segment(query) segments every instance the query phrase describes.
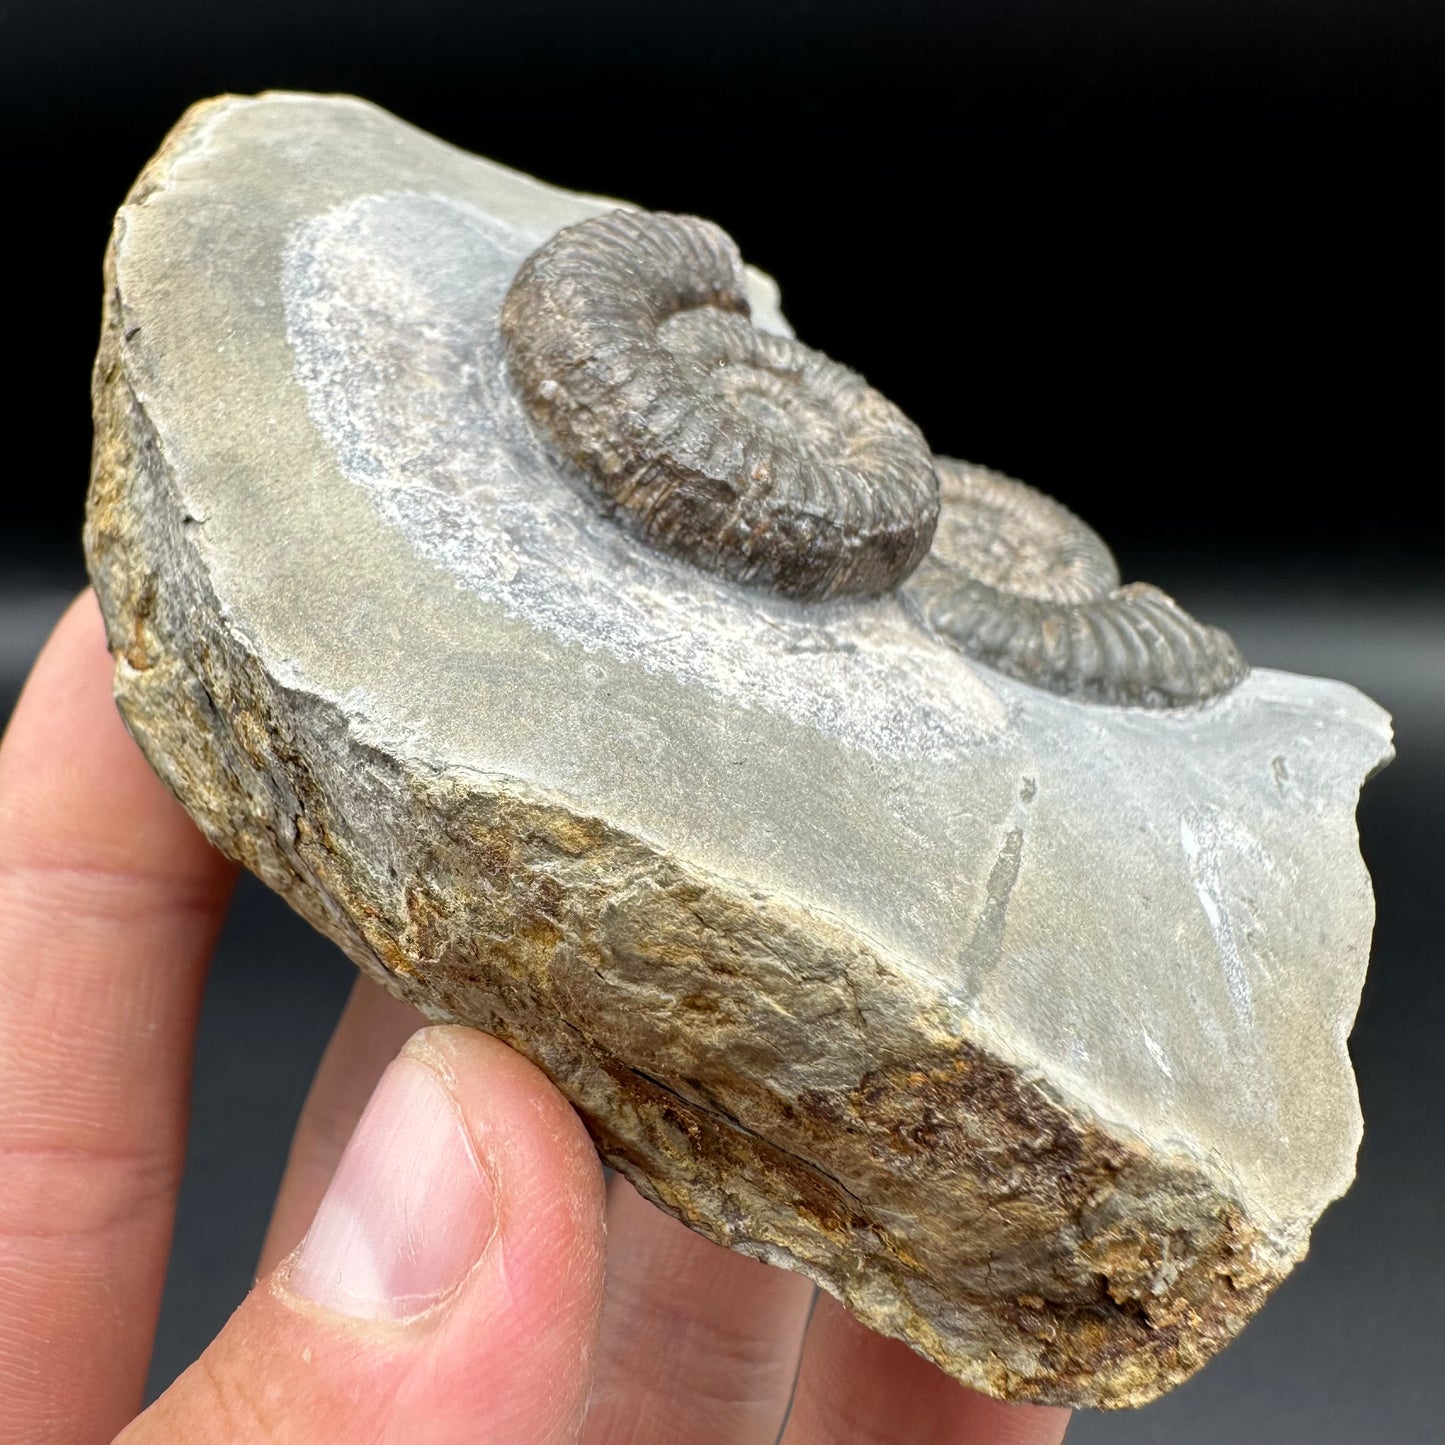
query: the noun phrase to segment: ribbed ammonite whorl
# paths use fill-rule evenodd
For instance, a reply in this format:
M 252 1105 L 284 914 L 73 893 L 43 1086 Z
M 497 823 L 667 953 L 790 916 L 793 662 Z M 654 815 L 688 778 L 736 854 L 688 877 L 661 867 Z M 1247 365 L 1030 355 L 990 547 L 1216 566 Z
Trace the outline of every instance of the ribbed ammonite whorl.
M 1222 631 L 1198 622 L 1156 587 L 1138 583 L 1121 586 L 1114 558 L 1100 538 L 1067 509 L 1029 486 L 986 468 L 939 457 L 934 459 L 941 491 L 941 512 L 933 548 L 906 590 L 905 597 L 930 626 L 969 655 L 1006 674 L 1063 695 L 1094 702 L 1161 708 L 1200 702 L 1231 689 L 1248 671 L 1233 641 Z
M 619 517 L 651 545 L 720 574 L 800 599 L 888 591 L 913 571 L 930 546 L 938 511 L 937 484 L 927 443 L 907 417 L 853 372 L 795 341 L 753 327 L 738 248 L 719 227 L 695 217 L 617 210 L 564 229 L 524 261 L 504 301 L 501 323 L 511 374 L 530 415 L 556 449 L 576 464 Z

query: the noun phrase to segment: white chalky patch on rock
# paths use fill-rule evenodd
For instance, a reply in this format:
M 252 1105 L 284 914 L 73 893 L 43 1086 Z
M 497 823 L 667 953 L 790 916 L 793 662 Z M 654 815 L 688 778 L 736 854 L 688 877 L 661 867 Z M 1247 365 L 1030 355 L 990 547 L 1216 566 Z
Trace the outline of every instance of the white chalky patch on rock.
M 404 532 L 419 553 L 510 614 L 565 641 L 702 686 L 716 696 L 826 730 L 875 757 L 943 757 L 975 745 L 1002 725 L 1005 711 L 986 684 L 962 670 L 920 668 L 916 627 L 893 598 L 799 604 L 739 586 L 653 552 L 600 512 L 585 483 L 548 455 L 513 395 L 496 317 L 515 270 L 545 236 L 508 227 L 453 198 L 402 193 L 361 197 L 302 224 L 286 249 L 283 280 L 288 334 L 312 418 L 346 475 L 369 491 L 384 518 Z M 759 667 L 759 657 L 782 658 L 785 665 Z

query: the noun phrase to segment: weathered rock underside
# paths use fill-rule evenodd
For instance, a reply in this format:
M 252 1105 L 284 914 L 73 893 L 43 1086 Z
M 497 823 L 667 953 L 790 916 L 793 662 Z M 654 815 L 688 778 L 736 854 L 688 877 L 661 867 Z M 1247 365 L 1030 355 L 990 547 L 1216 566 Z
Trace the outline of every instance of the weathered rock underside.
M 1352 1176 L 1360 1120 L 1345 1045 L 1367 958 L 1373 906 L 1352 823 L 1358 785 L 1389 752 L 1384 714 L 1349 687 L 1259 670 L 1214 704 L 1169 714 L 1084 706 L 971 665 L 889 596 L 802 607 L 637 551 L 540 448 L 507 390 L 494 311 L 520 259 L 561 225 L 604 208 L 463 155 L 356 101 L 278 96 L 213 102 L 191 111 L 137 185 L 116 223 L 95 392 L 97 441 L 86 547 L 116 656 L 118 703 L 148 758 L 211 838 L 282 894 L 370 975 L 429 1014 L 494 1031 L 539 1063 L 577 1106 L 606 1158 L 663 1207 L 724 1245 L 806 1274 L 967 1384 L 1007 1398 L 1108 1406 L 1141 1404 L 1187 1375 L 1233 1335 L 1305 1249 L 1311 1223 Z M 764 279 L 752 277 L 759 323 L 783 330 Z

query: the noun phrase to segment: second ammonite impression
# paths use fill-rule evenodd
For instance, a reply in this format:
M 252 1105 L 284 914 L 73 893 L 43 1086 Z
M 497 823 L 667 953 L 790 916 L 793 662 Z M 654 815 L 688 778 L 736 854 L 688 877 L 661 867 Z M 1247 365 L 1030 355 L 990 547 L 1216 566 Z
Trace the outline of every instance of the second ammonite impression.
M 578 467 L 603 505 L 647 544 L 734 580 L 802 601 L 892 591 L 917 572 L 905 595 L 917 618 L 972 658 L 1024 681 L 1086 702 L 1168 708 L 1206 700 L 1235 686 L 1247 669 L 1228 636 L 1194 620 L 1160 590 L 1140 583 L 1122 587 L 1109 549 L 1085 524 L 1043 495 L 998 473 L 933 456 L 916 425 L 856 373 L 792 339 L 753 326 L 738 248 L 717 225 L 694 217 L 619 209 L 564 228 L 524 261 L 507 294 L 500 319 L 511 375 L 527 411 L 554 450 Z

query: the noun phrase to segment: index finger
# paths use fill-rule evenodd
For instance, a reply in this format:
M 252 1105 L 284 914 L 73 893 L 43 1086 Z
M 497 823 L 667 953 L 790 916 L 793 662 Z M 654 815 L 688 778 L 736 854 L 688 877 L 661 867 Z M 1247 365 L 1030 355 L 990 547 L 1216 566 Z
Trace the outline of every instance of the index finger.
M 151 771 L 122 725 L 111 696 L 111 663 L 95 598 L 87 592 L 67 612 L 40 656 L 0 748 L 0 1441 L 107 1439 L 139 1408 L 161 1289 L 183 1156 L 192 1043 L 207 962 L 236 871 L 204 839 Z

